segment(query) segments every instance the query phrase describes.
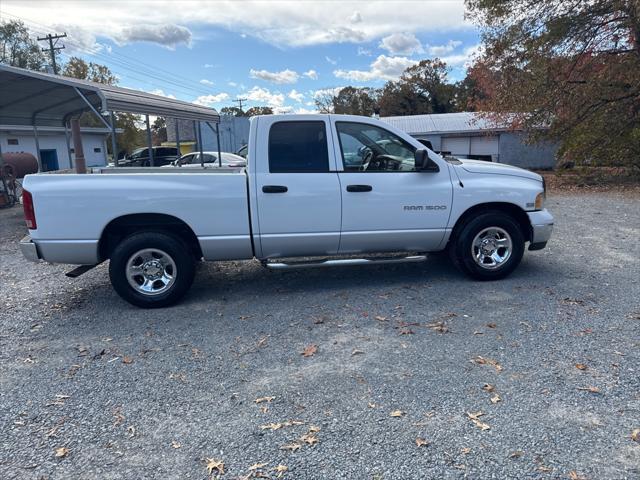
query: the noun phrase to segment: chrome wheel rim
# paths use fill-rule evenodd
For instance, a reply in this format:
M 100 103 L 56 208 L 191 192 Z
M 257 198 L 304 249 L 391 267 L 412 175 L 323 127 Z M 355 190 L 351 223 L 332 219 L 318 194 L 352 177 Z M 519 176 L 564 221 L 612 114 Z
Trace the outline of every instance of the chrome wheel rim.
M 513 250 L 513 242 L 508 232 L 502 228 L 498 227 L 489 227 L 480 231 L 473 240 L 471 248 L 472 256 L 477 265 L 484 269 L 491 270 L 499 268 L 509 260 Z
M 139 250 L 130 257 L 126 265 L 126 273 L 127 279 L 131 287 L 138 292 L 144 295 L 151 296 L 160 294 L 165 292 L 172 286 L 175 281 L 177 270 L 174 260 L 165 252 L 161 250 L 153 248 Z

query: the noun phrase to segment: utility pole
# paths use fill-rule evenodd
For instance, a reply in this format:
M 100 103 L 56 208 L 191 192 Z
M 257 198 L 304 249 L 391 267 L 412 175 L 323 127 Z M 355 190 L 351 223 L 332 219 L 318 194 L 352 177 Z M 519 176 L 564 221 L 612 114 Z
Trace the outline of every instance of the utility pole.
M 239 104 L 239 109 L 242 111 L 244 111 L 242 107 L 243 107 L 243 102 L 247 101 L 247 99 L 245 98 L 238 98 L 232 101 L 235 102 Z
M 57 46 L 59 39 L 67 37 L 67 33 L 60 35 L 59 34 L 53 35 L 49 34 L 44 37 L 38 37 L 37 40 L 42 41 L 48 40 L 49 44 L 49 48 L 42 48 L 42 52 L 49 52 L 50 54 L 53 71 L 54 74 L 58 75 L 58 69 L 56 61 L 56 52 L 61 50 L 65 48 L 65 45 Z

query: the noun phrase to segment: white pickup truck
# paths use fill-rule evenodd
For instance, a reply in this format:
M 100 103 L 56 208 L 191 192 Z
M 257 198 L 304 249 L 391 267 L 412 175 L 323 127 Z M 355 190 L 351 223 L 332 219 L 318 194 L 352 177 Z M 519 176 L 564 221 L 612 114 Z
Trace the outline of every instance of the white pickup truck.
M 541 175 L 510 166 L 488 162 L 442 158 L 405 133 L 373 118 L 338 115 L 271 115 L 252 118 L 247 169 L 109 168 L 90 174 L 35 174 L 25 178 L 23 201 L 29 234 L 20 244 L 27 259 L 82 265 L 69 275 L 73 277 L 108 259 L 111 283 L 120 296 L 137 307 L 164 307 L 178 301 L 192 285 L 196 261 L 258 259 L 267 267 L 277 269 L 324 266 L 422 261 L 425 253 L 448 250 L 455 264 L 468 275 L 479 280 L 501 279 L 513 271 L 520 262 L 528 241 L 530 251 L 545 247 L 553 229 L 553 217 L 544 209 L 545 185 Z

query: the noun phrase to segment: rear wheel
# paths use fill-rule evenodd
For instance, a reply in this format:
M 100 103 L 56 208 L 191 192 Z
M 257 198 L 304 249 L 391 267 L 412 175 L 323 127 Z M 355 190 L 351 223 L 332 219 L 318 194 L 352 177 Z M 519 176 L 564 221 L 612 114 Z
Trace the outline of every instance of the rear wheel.
M 141 232 L 126 237 L 115 248 L 111 256 L 109 271 L 111 282 L 117 293 L 125 300 L 134 305 L 145 308 L 153 308 L 169 306 L 182 298 L 192 284 L 195 270 L 194 260 L 185 243 L 178 237 L 160 232 Z
M 510 274 L 519 264 L 524 252 L 525 240 L 519 224 L 510 216 L 501 212 L 486 212 L 466 222 L 452 241 L 450 245 L 450 254 L 455 265 L 468 275 L 479 280 L 495 280 L 503 278 Z

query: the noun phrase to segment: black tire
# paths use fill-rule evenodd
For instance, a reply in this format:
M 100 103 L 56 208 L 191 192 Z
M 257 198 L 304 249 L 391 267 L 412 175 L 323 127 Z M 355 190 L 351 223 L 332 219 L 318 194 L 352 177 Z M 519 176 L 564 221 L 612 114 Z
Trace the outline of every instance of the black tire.
M 144 308 L 157 308 L 169 306 L 177 302 L 186 294 L 193 282 L 195 271 L 195 264 L 194 259 L 184 241 L 176 236 L 162 232 L 145 231 L 127 236 L 116 247 L 111 256 L 109 268 L 110 279 L 114 288 L 121 298 L 136 306 Z M 159 284 L 158 292 L 142 293 L 142 285 L 138 288 L 134 288 L 130 282 L 128 274 L 128 265 L 131 260 L 133 268 L 141 268 L 148 264 L 134 265 L 138 261 L 143 262 L 143 256 L 147 256 L 151 262 L 156 261 L 152 266 L 153 268 L 161 262 L 170 264 L 163 268 L 163 275 L 169 275 L 153 282 L 143 275 L 142 271 L 132 279 L 132 283 L 150 282 L 151 288 Z M 132 260 L 133 256 L 144 251 L 140 257 Z M 166 281 L 166 277 L 172 280 Z M 165 281 L 165 286 L 161 287 Z
M 518 223 L 510 215 L 497 211 L 488 211 L 468 220 L 456 233 L 449 246 L 449 253 L 454 265 L 467 275 L 478 280 L 496 280 L 504 278 L 510 274 L 520 263 L 524 253 L 525 243 L 525 238 Z M 481 266 L 474 257 L 473 242 L 477 235 L 489 228 L 496 228 L 508 233 L 511 241 L 510 255 L 503 263 L 496 266 Z M 504 250 L 498 251 L 504 254 Z

